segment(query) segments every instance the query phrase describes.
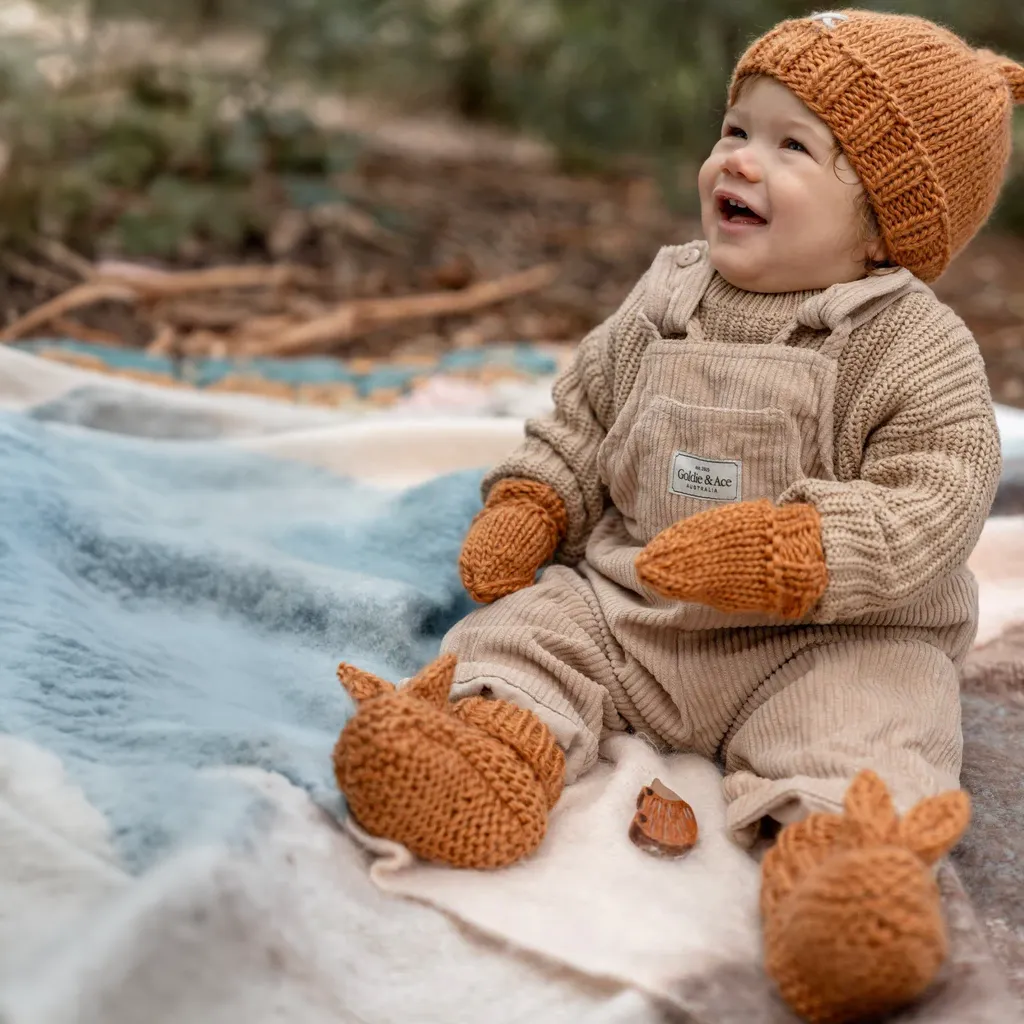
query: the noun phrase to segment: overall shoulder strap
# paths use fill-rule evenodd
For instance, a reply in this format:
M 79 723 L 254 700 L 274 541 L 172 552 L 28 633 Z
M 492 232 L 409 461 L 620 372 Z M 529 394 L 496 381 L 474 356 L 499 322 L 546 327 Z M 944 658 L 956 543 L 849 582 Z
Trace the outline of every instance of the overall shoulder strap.
M 797 312 L 796 323 L 818 330 L 828 330 L 830 334 L 820 352 L 837 359 L 852 331 L 875 317 L 895 301 L 914 291 L 927 291 L 928 287 L 917 279 L 909 270 L 901 268 L 889 273 L 871 276 L 855 282 L 835 285 L 805 302 Z
M 702 298 L 714 273 L 708 257 L 708 247 L 705 241 L 694 241 L 684 245 L 663 247 L 651 267 L 643 312 L 663 336 L 681 335 L 686 333 L 687 326 Z

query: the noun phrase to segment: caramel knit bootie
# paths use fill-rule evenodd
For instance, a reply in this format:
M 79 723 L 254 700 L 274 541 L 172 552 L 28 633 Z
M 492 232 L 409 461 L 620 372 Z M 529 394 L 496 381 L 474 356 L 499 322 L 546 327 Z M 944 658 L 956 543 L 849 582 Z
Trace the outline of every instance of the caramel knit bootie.
M 844 814 L 817 814 L 785 828 L 763 861 L 761 904 L 764 928 L 766 970 L 793 1011 L 812 1024 L 843 1024 L 889 1013 L 916 1000 L 931 983 L 949 952 L 938 887 L 930 867 L 962 837 L 970 817 L 969 797 L 960 790 L 925 799 L 898 820 L 885 784 L 869 770 L 855 778 L 846 796 Z
M 342 662 L 338 669 L 338 678 L 360 706 L 337 740 L 333 756 L 335 776 L 355 819 L 369 834 L 398 841 L 419 857 L 457 867 L 492 868 L 505 867 L 535 850 L 545 836 L 548 813 L 559 797 L 564 782 L 565 758 L 549 730 L 533 713 L 508 702 L 472 697 L 450 704 L 448 698 L 456 662 L 450 654 L 428 665 L 402 689 Z

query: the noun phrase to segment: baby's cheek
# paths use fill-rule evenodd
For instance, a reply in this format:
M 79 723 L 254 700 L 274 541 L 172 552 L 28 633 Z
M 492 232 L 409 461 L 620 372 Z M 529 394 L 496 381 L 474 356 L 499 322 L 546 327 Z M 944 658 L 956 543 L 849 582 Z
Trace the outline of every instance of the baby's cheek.
M 721 159 L 712 154 L 703 163 L 698 174 L 698 191 L 702 201 L 709 200 L 721 170 Z

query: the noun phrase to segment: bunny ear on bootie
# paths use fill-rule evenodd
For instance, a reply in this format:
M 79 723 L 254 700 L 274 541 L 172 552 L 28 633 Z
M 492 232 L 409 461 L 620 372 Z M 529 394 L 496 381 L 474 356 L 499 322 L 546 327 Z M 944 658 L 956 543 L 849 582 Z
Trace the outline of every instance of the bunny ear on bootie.
M 457 662 L 455 655 L 447 654 L 439 657 L 425 667 L 411 679 L 405 688 L 413 695 L 439 708 L 444 707 L 448 701 Z
M 439 708 L 447 703 L 453 680 L 456 663 L 455 655 L 442 655 L 426 666 L 409 681 L 402 690 Z M 396 693 L 396 687 L 388 681 L 350 664 L 343 662 L 336 669 L 338 678 L 344 688 L 358 704 L 376 697 Z
M 969 795 L 964 790 L 953 790 L 922 800 L 903 816 L 899 824 L 898 831 L 900 842 L 928 864 L 934 864 L 957 844 L 966 832 L 971 816 L 971 805 Z
M 888 788 L 879 776 L 870 770 L 863 770 L 855 778 L 848 789 L 844 802 L 845 811 L 844 826 L 847 841 L 855 845 L 878 844 L 895 844 L 908 849 L 929 865 L 935 863 L 958 843 L 966 831 L 971 817 L 970 797 L 964 790 L 953 790 L 922 799 L 902 816 L 898 817 Z
M 343 662 L 337 666 L 337 676 L 340 683 L 353 699 L 358 703 L 386 694 L 395 692 L 395 688 L 392 683 L 364 670 L 350 664 Z
M 844 799 L 845 816 L 847 828 L 860 843 L 885 843 L 893 840 L 897 835 L 898 819 L 890 793 L 884 781 L 873 771 L 865 769 L 856 776 L 850 785 Z

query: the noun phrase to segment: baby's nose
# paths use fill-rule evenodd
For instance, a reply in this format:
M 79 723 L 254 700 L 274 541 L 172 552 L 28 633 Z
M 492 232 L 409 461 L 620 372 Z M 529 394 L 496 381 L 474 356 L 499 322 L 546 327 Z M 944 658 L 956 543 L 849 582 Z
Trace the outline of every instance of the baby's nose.
M 724 164 L 724 169 L 733 176 L 740 177 L 752 182 L 759 182 L 763 176 L 763 171 L 760 163 L 755 153 L 748 146 L 733 151 L 727 155 Z

